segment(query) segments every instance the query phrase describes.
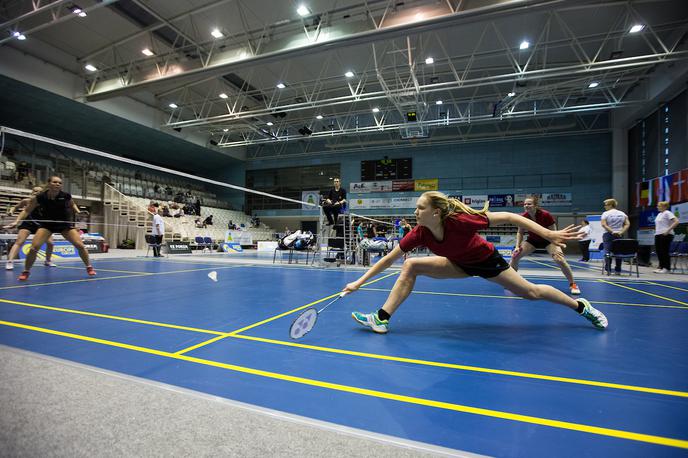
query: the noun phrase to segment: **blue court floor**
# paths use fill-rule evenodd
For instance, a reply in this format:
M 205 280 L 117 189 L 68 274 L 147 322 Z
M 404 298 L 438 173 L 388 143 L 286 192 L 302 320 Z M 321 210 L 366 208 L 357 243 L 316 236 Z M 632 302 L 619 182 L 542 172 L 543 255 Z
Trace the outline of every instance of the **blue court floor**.
M 615 277 L 581 278 L 578 282 L 584 296 L 609 317 L 609 329 L 600 332 L 569 309 L 550 303 L 525 301 L 482 279 L 442 280 L 419 278 L 412 294 L 395 315 L 388 335 L 377 335 L 356 324 L 350 317 L 352 310 L 374 311 L 382 304 L 398 275 L 392 269 L 322 312 L 313 331 L 297 342 L 288 338 L 288 327 L 303 308 L 326 304 L 362 271 L 258 264 L 225 264 L 201 260 L 135 258 L 97 261 L 98 277 L 88 278 L 80 264 L 65 263 L 55 269 L 36 265 L 27 284 L 16 281 L 19 271 L 0 273 L 0 344 L 18 348 L 305 417 L 442 447 L 494 456 L 560 457 L 601 456 L 647 457 L 688 456 L 688 283 Z M 528 279 L 568 290 L 563 276 L 535 276 Z M 573 263 L 575 271 L 597 271 L 599 267 Z M 210 271 L 217 271 L 217 283 L 207 278 Z M 528 262 L 552 266 L 545 258 Z

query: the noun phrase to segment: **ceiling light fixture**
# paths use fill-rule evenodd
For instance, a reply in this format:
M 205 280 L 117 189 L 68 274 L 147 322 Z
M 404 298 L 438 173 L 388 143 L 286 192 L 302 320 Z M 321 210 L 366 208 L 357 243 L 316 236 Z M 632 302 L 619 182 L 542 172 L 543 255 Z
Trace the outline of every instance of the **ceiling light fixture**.
M 272 126 L 274 125 L 273 122 L 268 121 L 266 124 L 268 126 Z
M 443 103 L 443 101 L 442 100 L 438 100 L 434 103 L 437 105 L 442 105 Z
M 145 55 L 150 57 L 151 56 L 155 55 L 154 54 L 149 48 L 145 48 L 140 52 Z
M 86 17 L 87 15 L 87 13 L 77 5 L 72 5 L 74 6 L 71 6 L 70 10 L 73 14 L 77 14 L 80 17 Z
M 353 72 L 351 71 L 347 71 L 345 74 L 345 75 L 347 78 L 351 78 L 355 76 Z
M 223 131 L 224 132 L 228 132 L 229 129 L 228 128 L 224 128 Z
M 224 36 L 224 34 L 218 29 L 216 28 L 211 31 L 211 35 L 215 38 L 217 39 L 225 37 Z
M 280 82 L 275 86 L 280 89 L 283 89 L 287 86 L 284 83 Z
M 434 58 L 432 57 L 427 57 L 425 60 L 425 64 L 430 65 L 434 63 Z
M 598 87 L 600 83 L 595 81 L 593 82 L 591 82 L 588 86 L 588 88 L 594 88 Z
M 84 68 L 88 71 L 93 72 L 97 71 L 97 68 L 94 66 L 90 64 L 86 64 Z
M 178 105 L 174 103 L 170 103 L 168 106 L 173 109 L 179 108 L 178 107 Z
M 225 93 L 220 93 L 219 96 L 221 99 L 227 99 L 228 97 L 229 96 Z
M 23 34 L 17 31 L 13 32 L 12 36 L 18 39 L 18 40 L 22 41 L 26 39 L 26 36 Z
M 374 107 L 372 110 L 373 113 L 377 113 L 381 110 L 377 107 Z
M 316 119 L 320 120 L 324 118 L 323 117 L 322 115 L 318 115 L 317 114 Z
M 307 7 L 304 5 L 300 5 L 297 9 L 297 13 L 302 17 L 303 17 L 307 16 L 311 14 L 311 10 Z
M 530 45 L 529 41 L 525 40 L 523 40 L 520 44 L 519 49 L 523 50 L 528 49 Z
M 509 92 L 508 95 L 507 93 L 508 97 L 513 97 L 517 94 L 516 93 L 512 91 L 513 92 Z
M 637 33 L 641 31 L 645 28 L 645 25 L 641 24 L 635 24 L 630 28 L 629 33 Z

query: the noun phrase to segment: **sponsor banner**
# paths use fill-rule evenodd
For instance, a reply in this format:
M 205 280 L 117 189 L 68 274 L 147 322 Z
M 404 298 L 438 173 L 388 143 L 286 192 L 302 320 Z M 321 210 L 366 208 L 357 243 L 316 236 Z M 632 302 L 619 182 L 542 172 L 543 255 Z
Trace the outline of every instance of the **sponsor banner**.
M 489 195 L 488 198 L 490 203 L 490 207 L 513 207 L 514 203 L 514 194 L 500 194 L 498 195 Z
M 78 257 L 78 252 L 71 243 L 65 240 L 55 240 L 53 252 L 51 261 L 67 258 L 74 258 Z M 28 253 L 31 246 L 31 242 L 26 242 L 21 248 L 19 255 L 19 259 L 24 259 Z M 38 253 L 38 259 L 45 259 L 45 255 L 46 245 L 44 244 L 40 249 Z
M 655 219 L 658 213 L 658 210 L 647 210 L 645 211 L 641 211 L 639 217 L 639 228 L 654 228 L 655 224 Z
M 514 206 L 523 206 L 523 203 L 526 198 L 532 195 L 540 197 L 540 207 L 551 206 L 568 206 L 572 205 L 572 194 L 568 192 L 563 193 L 526 193 L 528 194 L 519 193 L 514 195 Z
M 396 209 L 401 208 L 414 208 L 416 203 L 417 197 L 402 197 L 398 198 L 372 198 L 352 199 L 350 202 L 350 209 L 388 209 L 392 208 Z
M 226 243 L 237 243 L 241 245 L 253 245 L 253 241 L 251 233 L 247 231 L 231 230 L 226 231 L 225 240 Z
M 396 192 L 401 191 L 415 191 L 415 181 L 411 179 L 412 180 L 392 180 L 392 190 Z
M 236 243 L 222 243 L 221 246 L 222 251 L 228 253 L 239 253 L 243 251 L 243 250 L 240 244 Z
M 655 239 L 654 240 L 655 234 L 655 229 L 638 229 L 637 234 L 637 238 L 639 245 L 650 246 L 654 245 Z
M 312 190 L 308 191 L 302 191 L 302 199 L 301 197 L 302 202 L 306 202 L 310 204 L 316 205 L 316 207 L 304 204 L 302 204 L 302 209 L 307 210 L 317 210 L 318 206 L 320 203 L 320 192 L 317 190 Z
M 679 204 L 671 205 L 670 211 L 679 219 L 679 223 L 683 224 L 688 223 L 688 202 Z
M 350 183 L 350 193 L 360 193 L 383 192 L 389 192 L 393 191 L 393 181 L 369 181 L 365 182 Z
M 419 192 L 432 191 L 437 191 L 439 188 L 439 178 L 433 179 L 421 179 L 415 180 L 414 190 Z
M 169 254 L 186 254 L 192 252 L 189 242 L 173 241 L 168 241 L 167 244 Z
M 463 195 L 463 202 L 467 205 L 473 208 L 482 208 L 488 200 L 488 195 Z
M 572 205 L 572 193 L 542 193 L 540 201 L 542 206 L 568 206 Z
M 102 251 L 102 242 L 92 241 L 88 241 L 84 240 L 83 242 L 85 247 L 89 253 L 101 253 Z

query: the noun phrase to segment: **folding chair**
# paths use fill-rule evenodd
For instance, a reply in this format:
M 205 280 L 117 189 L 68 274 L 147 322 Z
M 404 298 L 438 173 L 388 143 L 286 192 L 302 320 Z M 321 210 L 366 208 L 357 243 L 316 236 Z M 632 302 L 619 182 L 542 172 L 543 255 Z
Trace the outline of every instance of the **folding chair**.
M 684 268 L 684 264 L 688 264 L 688 242 L 685 241 L 681 242 L 672 242 L 672 248 L 670 251 L 670 257 L 673 261 L 672 266 L 672 272 L 675 272 L 680 266 L 681 274 L 685 272 Z M 678 244 L 674 248 L 674 243 Z
M 632 275 L 632 270 L 633 264 L 635 264 L 636 270 L 636 276 L 639 277 L 638 254 L 639 241 L 635 239 L 616 239 L 612 241 L 611 251 L 605 254 L 605 261 L 610 258 L 613 260 L 617 259 L 628 260 L 630 264 L 629 269 L 629 276 Z M 604 274 L 606 262 L 602 266 L 602 270 Z
M 206 235 L 203 239 L 203 240 L 207 248 L 212 251 L 215 248 L 214 243 L 211 237 L 207 236 Z
M 146 234 L 145 236 L 145 240 L 147 244 L 147 250 L 146 257 L 148 257 L 149 253 L 152 248 L 160 248 L 160 254 L 162 257 L 162 249 L 161 251 L 162 244 L 158 244 L 154 235 L 150 234 Z

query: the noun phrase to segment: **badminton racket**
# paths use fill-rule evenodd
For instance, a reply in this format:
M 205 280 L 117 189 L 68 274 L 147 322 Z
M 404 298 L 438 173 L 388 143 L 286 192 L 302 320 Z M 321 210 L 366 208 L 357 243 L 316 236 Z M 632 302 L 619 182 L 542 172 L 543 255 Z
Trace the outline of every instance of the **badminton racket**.
M 313 329 L 317 321 L 317 318 L 319 314 L 328 307 L 346 295 L 348 292 L 341 292 L 338 296 L 319 310 L 314 307 L 310 307 L 303 311 L 292 323 L 289 330 L 289 334 L 292 339 L 300 339 Z

